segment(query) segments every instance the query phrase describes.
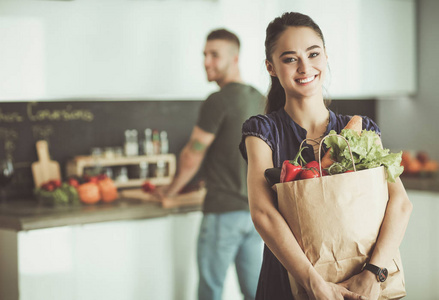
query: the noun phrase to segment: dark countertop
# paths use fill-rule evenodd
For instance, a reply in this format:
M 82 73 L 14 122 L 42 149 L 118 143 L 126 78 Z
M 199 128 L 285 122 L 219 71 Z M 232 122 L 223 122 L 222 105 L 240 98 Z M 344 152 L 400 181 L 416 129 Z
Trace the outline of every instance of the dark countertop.
M 439 176 L 427 177 L 402 176 L 401 179 L 407 191 L 408 190 L 426 191 L 431 192 L 439 192 Z
M 0 229 L 18 231 L 22 231 L 55 227 L 82 224 L 113 221 L 154 218 L 167 216 L 173 214 L 201 211 L 201 205 L 185 206 L 173 208 L 162 208 L 160 204 L 152 202 L 147 202 L 139 200 L 121 198 L 110 204 L 105 204 L 58 207 L 50 207 L 39 205 L 36 200 L 29 199 L 10 201 L 0 204 Z M 422 178 L 418 177 L 401 177 L 406 190 L 411 190 L 435 192 L 439 192 L 439 176 Z
M 10 200 L 5 203 L 0 204 L 0 229 L 18 231 L 22 231 L 63 226 L 92 223 L 113 221 L 139 219 L 144 219 L 162 217 L 172 214 L 184 213 L 196 211 L 201 211 L 201 205 L 186 206 L 173 208 L 163 208 L 157 203 L 131 199 L 119 199 L 112 203 L 107 204 L 85 205 L 58 207 L 51 207 L 39 205 L 36 200 L 25 199 L 23 200 Z

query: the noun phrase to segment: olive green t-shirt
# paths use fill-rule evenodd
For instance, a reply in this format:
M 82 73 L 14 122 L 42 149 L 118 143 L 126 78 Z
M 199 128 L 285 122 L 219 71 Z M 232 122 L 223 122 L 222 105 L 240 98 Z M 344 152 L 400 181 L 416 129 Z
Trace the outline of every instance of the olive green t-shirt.
M 217 213 L 249 209 L 247 193 L 247 165 L 240 153 L 238 146 L 241 140 L 242 124 L 250 117 L 262 113 L 265 97 L 251 86 L 239 83 L 229 83 L 218 92 L 214 93 L 207 98 L 202 105 L 198 117 L 197 126 L 206 131 L 215 134 L 215 139 L 207 151 L 203 166 L 203 173 L 205 177 L 207 192 L 203 208 L 204 213 Z

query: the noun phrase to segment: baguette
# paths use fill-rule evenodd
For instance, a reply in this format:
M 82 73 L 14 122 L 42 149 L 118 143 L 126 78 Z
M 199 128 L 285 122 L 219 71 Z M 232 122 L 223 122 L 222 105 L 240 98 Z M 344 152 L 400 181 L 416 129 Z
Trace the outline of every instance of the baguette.
M 344 128 L 345 129 L 350 129 L 355 130 L 360 136 L 362 129 L 362 117 L 357 115 L 354 115 Z M 321 165 L 323 169 L 325 169 L 331 166 L 334 162 L 331 158 L 330 152 L 330 148 L 324 155 L 321 160 Z

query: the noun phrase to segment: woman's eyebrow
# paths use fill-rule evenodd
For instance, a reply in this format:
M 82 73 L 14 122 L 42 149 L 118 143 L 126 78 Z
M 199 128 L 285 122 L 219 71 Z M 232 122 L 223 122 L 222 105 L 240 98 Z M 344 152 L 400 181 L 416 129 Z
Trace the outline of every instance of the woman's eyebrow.
M 285 55 L 291 54 L 295 54 L 298 52 L 294 51 L 286 51 L 282 53 L 279 57 L 280 58 Z M 309 47 L 306 49 L 306 53 L 307 52 L 316 48 L 321 48 L 321 47 L 317 45 L 314 45 Z

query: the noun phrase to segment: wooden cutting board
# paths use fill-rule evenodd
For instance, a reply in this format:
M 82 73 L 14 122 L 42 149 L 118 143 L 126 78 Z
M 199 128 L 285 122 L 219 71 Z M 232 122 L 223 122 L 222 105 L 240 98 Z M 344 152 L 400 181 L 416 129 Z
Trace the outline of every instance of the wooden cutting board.
M 170 208 L 186 206 L 201 205 L 204 201 L 207 190 L 203 187 L 198 190 L 187 193 L 177 195 L 173 197 L 169 197 L 162 200 L 152 194 L 143 192 L 141 189 L 135 189 L 125 190 L 121 191 L 121 196 L 128 200 L 129 198 L 149 202 L 155 202 L 160 203 L 162 207 L 166 208 Z
M 49 154 L 47 141 L 41 140 L 36 142 L 36 147 L 39 161 L 32 163 L 32 170 L 35 187 L 40 187 L 44 183 L 50 180 L 60 180 L 61 176 L 60 167 L 58 162 L 50 160 L 50 156 Z

